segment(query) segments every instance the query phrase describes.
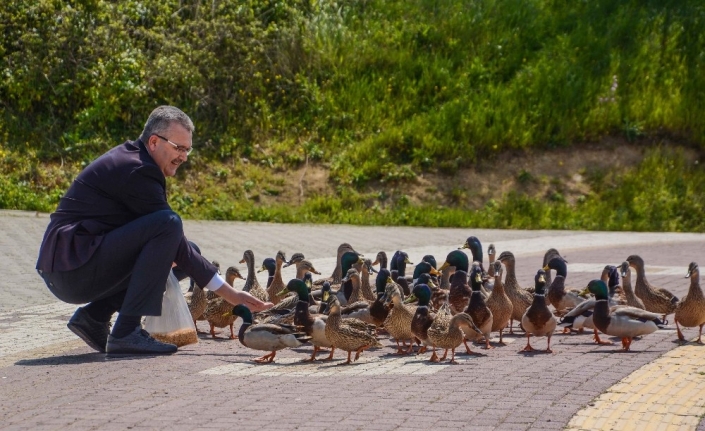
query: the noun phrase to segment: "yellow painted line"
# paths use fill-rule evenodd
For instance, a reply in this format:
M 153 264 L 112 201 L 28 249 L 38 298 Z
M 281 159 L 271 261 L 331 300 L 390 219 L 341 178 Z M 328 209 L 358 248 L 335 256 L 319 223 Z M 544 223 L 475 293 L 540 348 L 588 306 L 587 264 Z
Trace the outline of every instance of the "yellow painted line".
M 613 429 L 646 431 L 651 430 L 695 430 L 705 412 L 705 400 L 702 396 L 705 391 L 705 346 L 694 344 L 688 344 L 670 351 L 654 361 L 640 368 L 610 388 L 592 403 L 578 412 L 571 420 L 566 429 L 575 430 Z

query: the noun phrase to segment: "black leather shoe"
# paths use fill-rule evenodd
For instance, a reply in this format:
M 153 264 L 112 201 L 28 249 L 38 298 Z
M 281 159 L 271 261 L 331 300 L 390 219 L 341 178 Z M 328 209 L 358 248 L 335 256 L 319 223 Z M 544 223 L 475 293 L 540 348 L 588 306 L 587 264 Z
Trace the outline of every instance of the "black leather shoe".
M 152 338 L 148 332 L 138 326 L 133 332 L 126 336 L 121 338 L 116 338 L 109 334 L 106 349 L 106 353 L 111 354 L 169 354 L 177 351 L 177 346 L 173 344 L 165 343 L 159 341 Z
M 92 348 L 100 352 L 105 352 L 110 330 L 110 322 L 99 322 L 93 319 L 83 308 L 79 307 L 68 322 L 67 327 L 78 336 L 87 344 Z

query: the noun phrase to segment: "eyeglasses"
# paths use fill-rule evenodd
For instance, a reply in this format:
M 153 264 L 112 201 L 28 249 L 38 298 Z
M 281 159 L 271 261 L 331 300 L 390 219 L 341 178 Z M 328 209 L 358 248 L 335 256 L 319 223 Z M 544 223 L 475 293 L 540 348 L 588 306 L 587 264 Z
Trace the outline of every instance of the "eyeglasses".
M 187 147 L 176 144 L 168 139 L 160 135 L 156 134 L 154 135 L 165 141 L 174 147 L 178 152 L 186 155 L 190 155 L 193 150 L 193 147 Z

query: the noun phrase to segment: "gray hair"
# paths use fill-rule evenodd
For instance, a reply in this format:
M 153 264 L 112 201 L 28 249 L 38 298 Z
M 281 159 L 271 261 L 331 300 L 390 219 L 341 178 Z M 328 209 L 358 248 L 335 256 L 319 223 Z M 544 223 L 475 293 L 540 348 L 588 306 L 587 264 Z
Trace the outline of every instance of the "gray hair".
M 140 137 L 141 142 L 146 142 L 151 135 L 158 134 L 162 134 L 170 127 L 172 123 L 177 123 L 193 134 L 195 127 L 191 119 L 183 111 L 173 106 L 163 105 L 154 109 L 150 114 L 146 122 Z

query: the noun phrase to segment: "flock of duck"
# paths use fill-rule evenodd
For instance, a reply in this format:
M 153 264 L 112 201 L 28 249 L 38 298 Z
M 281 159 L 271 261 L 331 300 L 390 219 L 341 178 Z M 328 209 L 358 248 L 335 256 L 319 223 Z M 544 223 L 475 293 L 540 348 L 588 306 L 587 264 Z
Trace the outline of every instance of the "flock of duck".
M 238 339 L 247 348 L 269 352 L 254 361 L 258 363 L 272 362 L 279 350 L 309 344 L 313 346 L 312 356 L 305 361 L 315 361 L 319 350 L 330 349 L 327 360 L 332 360 L 336 349 L 347 351 L 346 365 L 357 359 L 365 349 L 381 347 L 380 336 L 386 334 L 396 343 L 398 355 L 432 351 L 430 362 L 443 362 L 451 351 L 450 363 L 455 363 L 455 350 L 463 344 L 468 354 L 474 354 L 467 341 L 478 343 L 485 349 L 492 349 L 491 332 L 499 332 L 499 344 L 503 344 L 504 330 L 514 334 L 514 320 L 526 335 L 528 341 L 521 352 L 532 352 L 531 336 L 546 336 L 549 354 L 552 335 L 559 325 L 564 332 L 593 330 L 596 344 L 613 344 L 600 338 L 599 333 L 621 338 L 623 351 L 628 351 L 634 338 L 650 334 L 667 324 L 666 316 L 673 313 L 679 341 L 685 341 L 680 327 L 699 327 L 698 344 L 705 324 L 705 298 L 699 284 L 699 267 L 694 261 L 689 265 L 686 277 L 691 279 L 687 296 L 680 300 L 666 289 L 654 287 L 647 281 L 643 258 L 632 254 L 618 267 L 606 265 L 599 279 L 592 280 L 585 289 L 566 288 L 567 262 L 556 249 L 549 249 L 545 254 L 542 268 L 535 273 L 534 286 L 523 289 L 516 279 L 514 254 L 506 250 L 497 256 L 494 244 L 488 247 L 489 266 L 486 272 L 483 265 L 483 248 L 478 238 L 471 235 L 460 249 L 451 251 L 440 266 L 432 255 L 424 256 L 409 276 L 405 272 L 412 264 L 406 252 L 398 251 L 389 260 L 383 250 L 371 262 L 345 242 L 338 247 L 336 268 L 330 277 L 313 280 L 313 275 L 321 275 L 302 253 L 295 253 L 289 261 L 281 250 L 274 258 L 265 258 L 258 272 L 269 271 L 267 286 L 261 286 L 256 277 L 254 253 L 250 250 L 245 251 L 241 262 L 247 265 L 246 278 L 233 265 L 226 270 L 226 281 L 232 286 L 237 277 L 245 281 L 243 290 L 275 306 L 262 312 L 253 313 L 244 305 L 233 306 L 218 296 L 193 284 L 185 295 L 194 321 L 204 320 L 209 323 L 211 336 L 216 337 L 215 328 L 230 328 L 230 339 Z M 284 284 L 281 268 L 296 266 L 296 277 Z M 239 316 L 242 320 L 238 335 L 234 334 L 233 324 Z M 631 268 L 637 273 L 634 289 L 631 280 Z M 462 249 L 469 249 L 472 255 L 472 263 L 467 253 Z M 439 359 L 436 349 L 445 350 Z

